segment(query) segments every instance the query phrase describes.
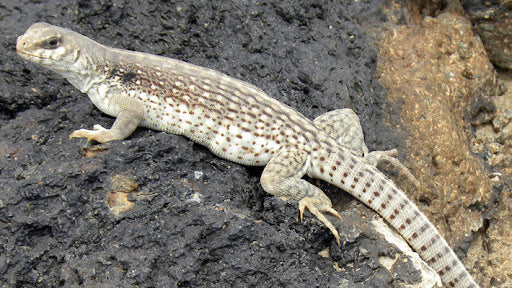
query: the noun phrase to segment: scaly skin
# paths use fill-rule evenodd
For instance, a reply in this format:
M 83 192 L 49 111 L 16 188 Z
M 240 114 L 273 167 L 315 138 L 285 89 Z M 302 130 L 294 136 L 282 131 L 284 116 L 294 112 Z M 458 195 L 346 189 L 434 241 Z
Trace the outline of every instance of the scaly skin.
M 317 187 L 301 178 L 305 175 L 323 180 L 347 191 L 376 211 L 396 229 L 432 268 L 436 270 L 446 287 L 471 288 L 478 287 L 448 244 L 422 212 L 389 180 L 373 166 L 380 159 L 390 159 L 391 152 L 378 152 L 366 158 L 362 155 L 367 154 L 357 116 L 347 109 L 329 112 L 312 121 L 287 106 L 268 96 L 257 87 L 215 71 L 168 58 L 106 47 L 72 31 L 44 23 L 35 23 L 17 41 L 17 53 L 24 58 L 44 66 L 62 75 L 90 98 L 101 111 L 117 118 L 109 130 L 95 124 L 94 130 L 81 129 L 73 132 L 70 137 L 82 137 L 99 142 L 125 139 L 139 126 L 183 135 L 207 147 L 218 156 L 241 164 L 265 166 L 260 182 L 265 191 L 279 197 L 298 201 L 301 217 L 306 208 L 329 228 L 339 243 L 338 232 L 323 213 L 329 213 L 339 217 L 327 196 Z

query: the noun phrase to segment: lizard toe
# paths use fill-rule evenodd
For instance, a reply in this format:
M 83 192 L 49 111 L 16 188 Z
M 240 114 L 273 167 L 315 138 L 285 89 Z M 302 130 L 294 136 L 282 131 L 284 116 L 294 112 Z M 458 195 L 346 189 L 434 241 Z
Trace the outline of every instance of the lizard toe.
M 81 130 L 76 130 L 71 133 L 69 137 L 70 140 L 74 138 L 87 138 L 89 142 L 89 139 L 90 141 L 92 136 L 91 133 L 92 131 L 84 129 L 79 129 Z
M 107 129 L 102 126 L 98 124 L 96 124 L 93 126 L 93 130 L 100 131 L 105 130 L 109 130 Z
M 331 207 L 322 207 L 322 206 L 317 199 L 309 197 L 305 197 L 299 201 L 299 207 L 301 222 L 303 218 L 303 213 L 305 209 L 306 209 L 320 220 L 331 232 L 335 238 L 339 247 L 340 244 L 339 234 L 337 230 L 331 222 L 327 218 L 322 212 L 327 212 L 336 216 L 341 219 L 341 217 L 338 212 Z

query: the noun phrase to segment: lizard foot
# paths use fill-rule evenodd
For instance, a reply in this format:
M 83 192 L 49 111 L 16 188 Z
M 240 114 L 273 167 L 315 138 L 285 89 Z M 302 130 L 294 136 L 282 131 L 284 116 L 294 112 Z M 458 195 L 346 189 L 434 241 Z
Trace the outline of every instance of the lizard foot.
M 93 140 L 97 142 L 102 143 L 112 140 L 112 137 L 110 129 L 107 129 L 98 124 L 93 126 L 93 130 L 89 130 L 85 129 L 76 130 L 70 134 L 69 139 L 76 138 L 85 138 L 89 141 Z
M 409 170 L 409 169 L 402 164 L 396 157 L 398 153 L 396 149 L 384 151 L 373 151 L 364 156 L 366 162 L 375 167 L 382 162 L 387 162 L 399 169 L 402 174 L 406 176 L 407 179 L 411 182 L 418 188 L 421 186 L 419 181 L 416 178 Z
M 339 234 L 337 230 L 334 226 L 325 216 L 322 212 L 326 212 L 331 214 L 337 217 L 341 220 L 342 219 L 338 212 L 330 206 L 326 207 L 323 201 L 318 201 L 320 200 L 310 197 L 304 197 L 299 202 L 299 207 L 301 222 L 303 218 L 304 209 L 307 209 L 314 215 L 331 231 L 335 238 L 339 247 L 340 244 Z

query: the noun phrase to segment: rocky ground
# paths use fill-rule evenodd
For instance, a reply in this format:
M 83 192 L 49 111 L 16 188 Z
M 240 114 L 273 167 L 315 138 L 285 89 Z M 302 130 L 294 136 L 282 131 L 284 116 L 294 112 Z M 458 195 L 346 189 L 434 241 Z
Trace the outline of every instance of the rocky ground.
M 345 220 L 336 222 L 343 245 L 339 250 L 330 232 L 309 213 L 301 224 L 295 203 L 284 202 L 266 194 L 259 184 L 260 168 L 244 167 L 213 156 L 209 151 L 183 137 L 140 128 L 126 140 L 97 145 L 79 139 L 67 140 L 71 131 L 99 124 L 108 127 L 114 120 L 98 111 L 86 97 L 57 75 L 16 56 L 15 41 L 32 23 L 42 21 L 70 28 L 106 45 L 172 57 L 217 70 L 254 84 L 312 119 L 330 110 L 349 106 L 359 114 L 370 150 L 399 149 L 401 161 L 407 165 L 422 184 L 418 190 L 391 167 L 382 167 L 436 224 L 482 287 L 508 287 L 512 286 L 510 254 L 512 212 L 510 160 L 511 78 L 507 70 L 493 66 L 486 55 L 496 55 L 495 66 L 507 61 L 501 52 L 488 53 L 484 44 L 474 32 L 490 26 L 478 16 L 486 13 L 469 2 L 445 1 L 267 1 L 50 1 L 7 0 L 0 3 L 0 163 L 0 287 L 395 287 L 435 287 L 436 278 L 425 268 L 377 215 L 349 195 L 321 182 Z M 509 15 L 496 8 L 493 15 Z

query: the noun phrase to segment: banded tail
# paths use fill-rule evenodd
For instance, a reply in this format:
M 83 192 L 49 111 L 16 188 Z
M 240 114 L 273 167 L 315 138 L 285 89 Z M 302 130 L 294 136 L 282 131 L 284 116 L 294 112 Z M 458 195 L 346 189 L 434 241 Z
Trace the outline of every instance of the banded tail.
M 445 287 L 468 288 L 479 288 L 478 284 L 474 281 L 461 262 L 437 229 L 419 209 L 396 185 L 373 167 L 369 165 L 361 158 L 354 155 L 346 149 L 342 148 L 335 152 L 325 151 L 315 156 L 323 159 L 322 165 L 314 166 L 314 160 L 310 170 L 311 175 L 343 189 L 377 212 L 399 232 L 424 261 L 438 273 Z

